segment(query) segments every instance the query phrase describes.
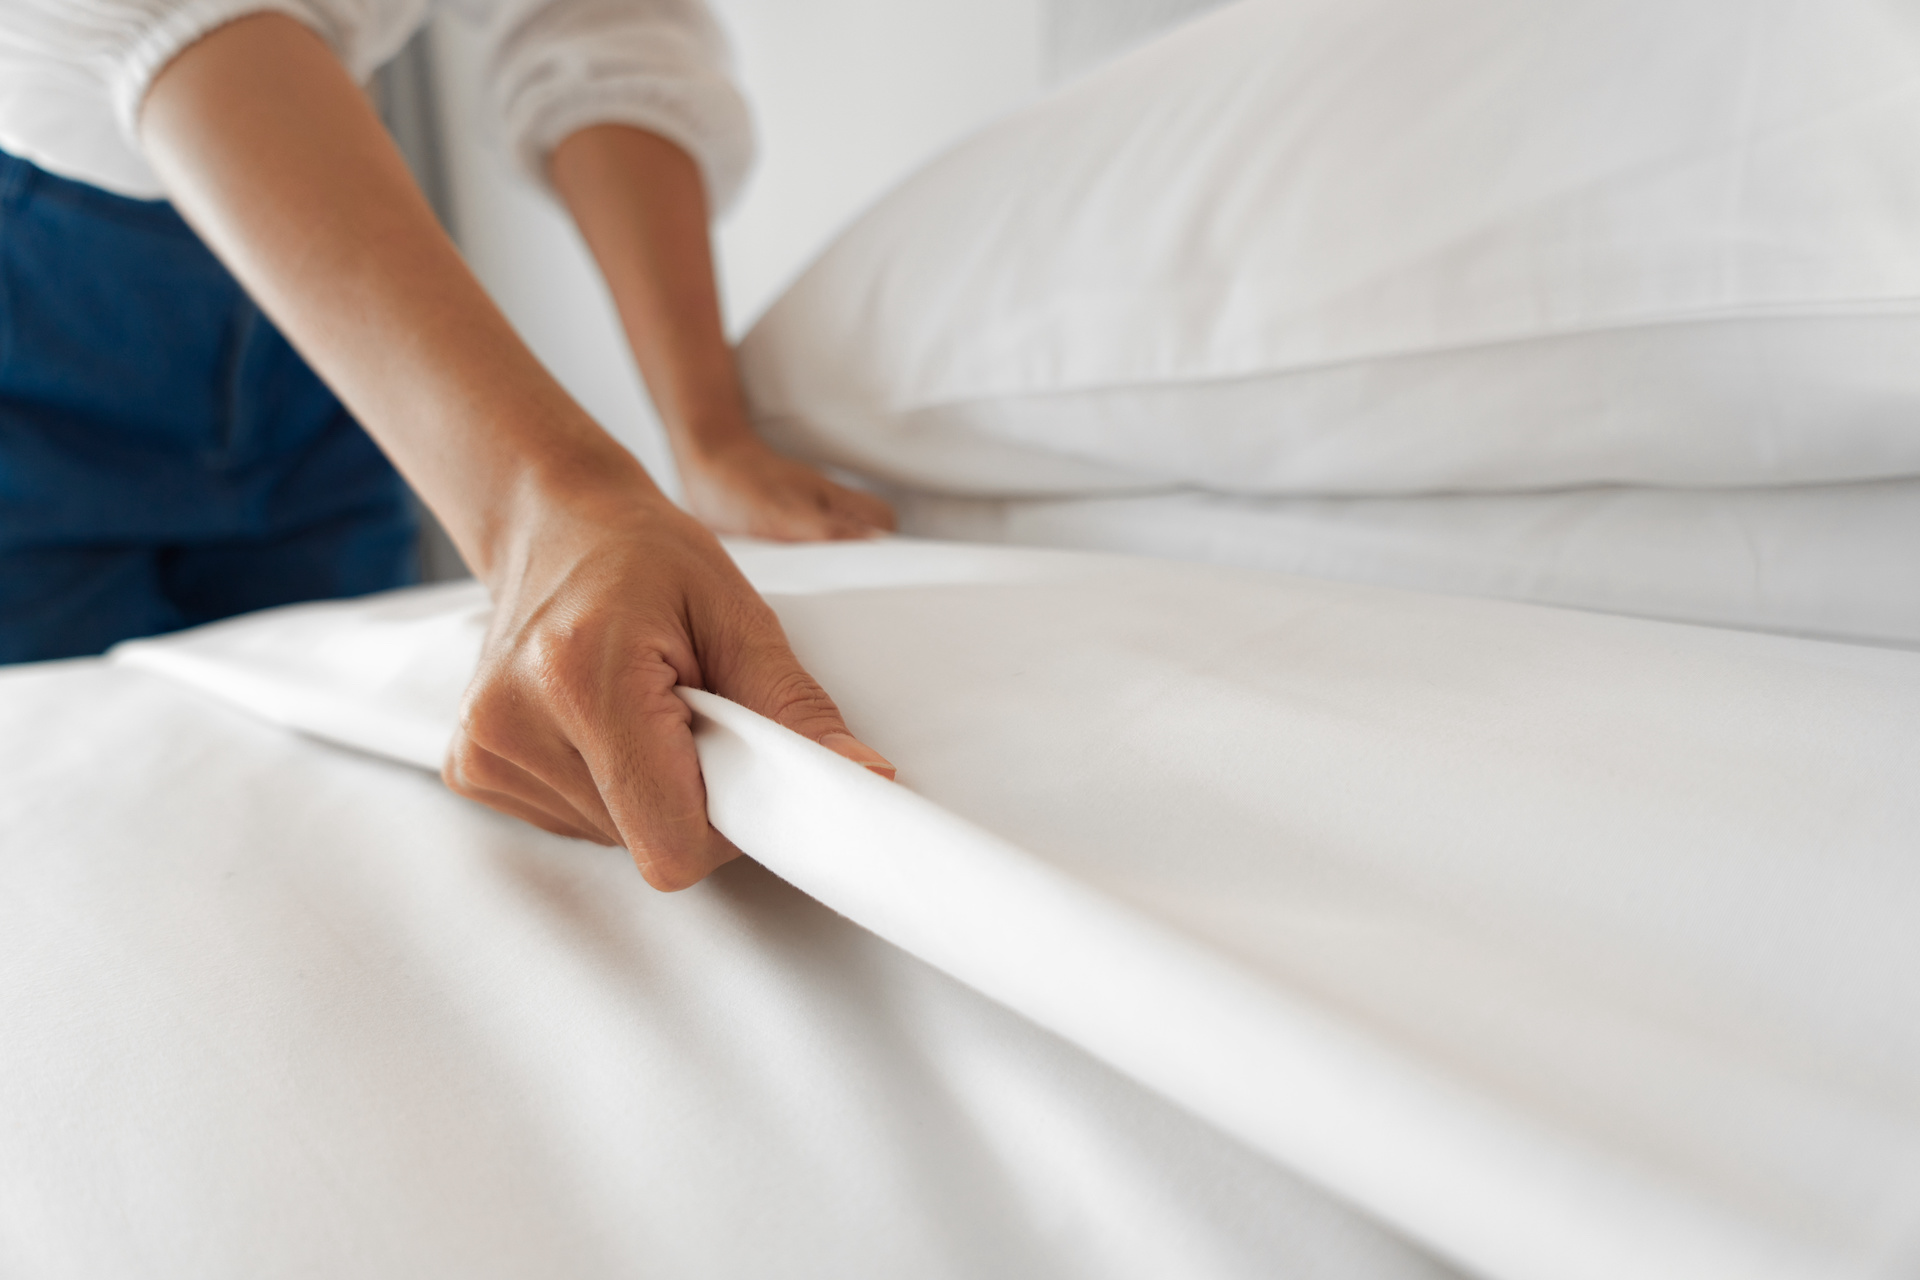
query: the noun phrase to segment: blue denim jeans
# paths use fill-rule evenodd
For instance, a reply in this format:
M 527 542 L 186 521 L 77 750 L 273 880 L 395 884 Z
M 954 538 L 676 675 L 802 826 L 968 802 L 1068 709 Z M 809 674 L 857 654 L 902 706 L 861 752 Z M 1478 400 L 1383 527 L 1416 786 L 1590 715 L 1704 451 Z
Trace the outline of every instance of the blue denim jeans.
M 273 605 L 382 590 L 416 580 L 416 530 L 405 486 L 380 451 L 169 204 L 128 199 L 53 175 L 0 152 L 0 663 L 96 653 L 115 642 Z

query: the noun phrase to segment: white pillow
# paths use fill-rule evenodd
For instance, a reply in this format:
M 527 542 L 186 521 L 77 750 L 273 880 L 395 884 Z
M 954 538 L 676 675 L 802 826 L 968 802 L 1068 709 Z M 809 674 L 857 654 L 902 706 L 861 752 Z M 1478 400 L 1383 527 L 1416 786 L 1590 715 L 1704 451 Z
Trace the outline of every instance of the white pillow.
M 1822 482 L 1920 474 L 1920 11 L 1905 0 L 1245 0 L 1175 32 L 988 130 L 933 163 L 865 214 L 770 310 L 742 345 L 743 368 L 757 415 L 783 448 L 900 484 L 983 494 L 1095 492 L 1191 485 L 1243 493 L 1388 493 L 1520 489 L 1613 482 L 1714 486 Z

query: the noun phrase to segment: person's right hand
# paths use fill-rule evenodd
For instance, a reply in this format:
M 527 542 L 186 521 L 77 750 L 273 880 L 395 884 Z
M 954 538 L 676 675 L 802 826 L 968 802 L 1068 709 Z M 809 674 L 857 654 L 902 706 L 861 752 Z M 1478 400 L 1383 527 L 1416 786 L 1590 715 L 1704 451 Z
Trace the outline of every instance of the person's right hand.
M 657 495 L 627 491 L 543 503 L 523 522 L 491 577 L 496 608 L 478 671 L 464 699 L 460 724 L 443 773 L 453 790 L 556 833 L 627 847 L 647 882 L 664 891 L 688 887 L 739 852 L 707 822 L 704 786 L 693 744 L 690 708 L 674 693 L 675 685 L 702 688 L 736 701 L 876 772 L 893 777 L 892 765 L 852 736 L 831 698 L 798 664 L 773 613 L 704 528 Z
M 735 700 L 881 773 L 891 766 L 849 735 L 834 704 L 796 662 L 775 619 L 708 532 L 662 497 L 639 464 L 592 420 L 537 361 L 462 262 L 358 85 L 322 38 L 286 14 L 262 12 L 223 24 L 189 47 L 157 74 L 140 113 L 143 149 L 178 207 L 426 499 L 495 601 L 490 632 L 444 773 L 453 789 L 549 830 L 627 846 L 648 881 L 665 890 L 690 885 L 737 852 L 709 826 L 688 708 L 673 692 L 676 685 L 700 687 Z M 710 307 L 703 328 L 714 348 L 718 310 Z M 724 359 L 702 376 L 732 378 Z M 676 217 L 701 217 L 696 197 Z

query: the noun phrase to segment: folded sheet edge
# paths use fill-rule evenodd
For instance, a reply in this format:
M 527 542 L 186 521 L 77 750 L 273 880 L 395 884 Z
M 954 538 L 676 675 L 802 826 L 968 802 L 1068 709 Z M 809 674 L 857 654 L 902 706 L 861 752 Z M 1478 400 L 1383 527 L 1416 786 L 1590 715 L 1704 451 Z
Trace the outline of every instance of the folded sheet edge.
M 680 690 L 696 713 L 696 736 L 715 826 L 767 868 L 862 926 L 1034 1021 L 1477 1274 L 1497 1279 L 1800 1280 L 1843 1274 L 1845 1265 L 1594 1150 L 1436 1075 L 1305 1000 L 1295 998 L 1024 851 L 747 710 L 706 692 Z
M 282 672 L 258 672 L 217 653 L 209 658 L 189 647 L 157 641 L 130 641 L 115 647 L 110 656 L 119 664 L 171 678 L 268 721 L 332 743 L 439 773 L 451 739 L 451 726 L 422 715 L 413 715 L 357 700 L 343 699 L 337 687 L 303 683 Z
M 1476 1274 L 1494 1279 L 1809 1280 L 1847 1274 L 1845 1264 L 1737 1214 L 1455 1083 L 1315 1005 L 1261 981 L 1229 960 L 965 820 L 738 705 L 700 690 L 679 690 L 691 707 L 713 825 L 764 866 L 846 917 L 1051 1031 Z M 183 683 L 268 721 L 347 747 L 437 773 L 453 728 L 439 717 L 377 703 L 228 654 L 157 639 L 119 645 L 114 661 Z

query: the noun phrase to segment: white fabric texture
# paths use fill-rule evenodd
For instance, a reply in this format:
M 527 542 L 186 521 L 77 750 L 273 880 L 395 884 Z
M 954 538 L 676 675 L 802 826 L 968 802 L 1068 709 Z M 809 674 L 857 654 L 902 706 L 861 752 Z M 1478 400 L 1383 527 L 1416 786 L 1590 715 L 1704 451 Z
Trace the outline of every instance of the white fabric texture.
M 727 42 L 701 0 L 455 0 L 453 8 L 486 31 L 492 121 L 530 179 L 544 186 L 544 155 L 570 132 L 594 123 L 625 123 L 659 133 L 687 150 L 700 164 L 714 209 L 726 209 L 740 189 L 752 161 L 752 131 L 747 109 L 732 80 Z M 434 0 L 0 0 L 0 146 L 53 172 L 135 198 L 159 198 L 164 191 L 141 154 L 135 126 L 151 78 L 179 52 L 220 25 L 253 12 L 280 12 L 299 19 L 328 41 L 354 78 L 365 82 L 428 19 Z
M 1920 480 L 1892 480 L 1847 485 L 1708 490 L 1602 487 L 1554 492 L 1357 498 L 1236 496 L 1195 491 L 1068 498 L 991 499 L 901 491 L 891 493 L 903 532 L 923 537 L 1163 556 L 1390 586 L 1519 600 L 1673 620 L 1920 648 Z
M 625 855 L 551 837 L 457 799 L 426 774 L 302 739 L 243 716 L 169 680 L 93 660 L 0 671 L 0 1275 L 38 1280 L 341 1280 L 366 1276 L 407 1280 L 980 1280 L 1268 1280 L 1446 1280 L 1449 1272 L 1354 1212 L 1070 1047 L 743 862 L 679 896 L 647 890 Z
M 1920 81 L 1920 15 L 1905 0 L 1563 0 L 1246 0 L 1189 24 L 983 132 L 923 169 L 851 226 L 752 330 L 741 357 L 755 412 L 788 450 L 911 488 L 986 496 L 1063 495 L 1189 487 L 1243 494 L 1377 495 L 1626 484 L 1716 487 L 1838 482 L 1920 475 Z
M 1914 1262 L 1920 1193 L 1919 866 L 1910 854 L 1920 822 L 1920 655 L 1122 558 L 894 544 L 743 551 L 807 664 L 839 700 L 856 732 L 902 766 L 895 787 L 729 703 L 690 691 L 714 822 L 767 868 L 850 918 L 1073 1042 L 1467 1269 L 1488 1277 L 1821 1278 L 1895 1275 Z M 171 675 L 284 724 L 425 766 L 437 761 L 485 616 L 477 588 L 456 587 L 270 613 L 120 650 L 120 662 Z

